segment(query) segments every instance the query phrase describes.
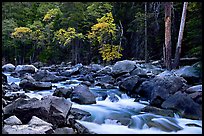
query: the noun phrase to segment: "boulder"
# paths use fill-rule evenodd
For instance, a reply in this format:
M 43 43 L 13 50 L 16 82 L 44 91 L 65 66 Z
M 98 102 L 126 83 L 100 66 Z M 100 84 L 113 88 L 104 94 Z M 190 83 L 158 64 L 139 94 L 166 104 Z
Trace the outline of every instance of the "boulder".
M 66 124 L 66 118 L 69 111 L 71 107 L 72 103 L 68 100 L 65 99 L 65 98 L 53 96 L 46 96 L 39 100 L 37 99 L 33 100 L 21 101 L 17 104 L 15 103 L 9 107 L 7 108 L 5 106 L 5 114 L 13 114 L 17 116 L 23 123 L 28 123 L 32 116 L 35 116 L 49 123 L 51 123 L 55 126 L 53 127 L 61 126 Z
M 102 89 L 117 89 L 117 87 L 116 87 L 111 84 L 106 83 L 102 83 L 101 86 Z
M 36 62 L 31 65 L 33 65 L 37 68 L 39 69 L 40 68 L 44 66 L 45 64 L 42 63 L 44 62 Z
M 14 92 L 20 91 L 20 89 L 19 85 L 18 85 L 13 82 L 12 82 L 10 86 L 13 93 Z
M 97 76 L 102 75 L 110 75 L 111 73 L 112 68 L 109 66 L 105 66 L 107 67 L 104 67 L 96 72 L 96 74 Z
M 124 61 L 119 61 L 114 64 L 112 68 L 112 71 L 113 75 L 118 76 L 123 74 L 128 73 L 132 71 L 136 68 L 136 62 L 128 60 L 122 60 Z
M 174 72 L 175 74 L 182 77 L 187 80 L 188 83 L 191 84 L 198 84 L 196 83 L 201 82 L 201 72 L 198 68 L 191 66 L 185 66 L 179 69 Z
M 193 119 L 202 119 L 202 107 L 198 104 L 193 101 L 188 95 L 179 91 L 180 92 L 178 92 L 171 96 L 162 103 L 161 107 L 167 109 L 171 109 L 176 111 L 183 117 Z
M 84 81 L 79 84 L 82 84 L 87 86 L 91 86 L 91 82 L 87 81 Z
M 74 89 L 71 95 L 71 101 L 81 104 L 95 104 L 96 102 L 94 94 L 91 92 L 90 93 L 89 87 L 88 87 L 85 85 L 79 85 L 75 87 L 74 88 Z
M 197 85 L 195 86 L 190 87 L 184 91 L 187 93 L 191 93 L 198 92 L 202 92 L 202 85 Z
M 54 134 L 76 134 L 72 128 L 66 127 L 61 127 L 63 128 L 58 128 L 54 130 Z
M 89 81 L 90 83 L 94 83 L 94 79 L 92 74 L 90 73 L 91 74 L 86 74 L 84 77 L 82 74 L 82 76 L 78 78 L 78 80 L 83 81 Z
M 148 77 L 147 72 L 143 69 L 139 67 L 137 67 L 137 68 L 130 72 L 130 74 L 131 76 L 136 75 L 140 76 L 141 77 Z
M 31 65 L 19 65 L 15 68 L 15 72 L 24 73 L 32 73 L 32 74 L 36 72 L 38 70 L 35 66 Z
M 56 88 L 54 91 L 53 96 L 55 96 L 60 97 L 69 98 L 73 90 L 72 88 L 68 88 L 60 87 L 61 88 Z
M 46 70 L 40 70 L 34 74 L 33 77 L 36 81 L 49 82 L 56 83 L 56 82 L 68 80 L 70 78 L 63 76 L 57 76 L 51 73 Z
M 31 90 L 48 90 L 52 89 L 52 83 L 50 82 L 32 82 L 25 79 L 23 79 L 19 84 L 20 87 L 24 89 Z
M 2 134 L 50 134 L 54 133 L 52 126 L 53 126 L 53 125 L 42 120 L 34 116 L 33 116 L 31 120 L 27 123 L 29 124 L 23 125 L 5 125 L 2 130 Z
M 124 79 L 123 79 L 119 85 L 120 90 L 127 92 L 129 94 L 133 93 L 133 91 L 135 88 L 136 86 L 137 88 L 140 79 L 139 76 L 135 75 L 133 76 L 128 77 Z
M 72 115 L 74 119 L 81 120 L 85 119 L 92 116 L 91 115 L 89 112 L 81 110 L 82 109 L 75 108 L 71 108 L 70 113 L 70 115 Z
M 95 72 L 100 70 L 104 67 L 98 64 L 91 64 L 91 69 L 94 73 Z
M 108 75 L 104 75 L 106 76 L 100 76 L 95 78 L 97 82 L 106 83 L 112 84 L 116 81 L 115 80 L 112 76 Z
M 15 70 L 15 66 L 14 65 L 9 63 L 10 64 L 6 64 L 2 66 L 2 71 L 5 72 L 13 72 Z
M 8 118 L 4 120 L 4 123 L 8 125 L 20 125 L 23 123 L 14 115 L 12 116 L 11 116 Z
M 7 78 L 7 76 L 6 75 L 2 73 L 2 84 L 7 84 L 8 83 Z
M 144 112 L 151 113 L 159 115 L 166 116 L 174 117 L 174 113 L 173 110 L 162 109 L 160 108 L 154 107 L 149 105 L 147 106 L 142 109 L 141 108 L 141 112 Z
M 183 78 L 175 76 L 164 76 L 162 77 L 158 76 L 154 78 L 147 81 L 144 81 L 136 91 L 141 97 L 144 97 L 150 100 L 150 105 L 158 107 L 160 107 L 160 106 L 164 100 L 165 100 L 171 95 L 180 90 L 184 90 L 182 89 L 185 88 L 185 80 L 183 80 Z

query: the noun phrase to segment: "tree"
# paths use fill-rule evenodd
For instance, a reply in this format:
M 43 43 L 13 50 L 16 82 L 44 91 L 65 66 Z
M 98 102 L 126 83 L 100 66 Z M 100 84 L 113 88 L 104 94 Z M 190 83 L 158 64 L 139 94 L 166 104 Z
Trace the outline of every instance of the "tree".
M 147 2 L 145 2 L 145 63 L 149 62 L 148 61 L 148 56 L 147 43 Z
M 113 60 L 117 58 L 119 58 L 123 55 L 119 52 L 123 49 L 118 47 L 120 47 L 121 46 L 115 45 L 113 43 L 116 38 L 116 26 L 114 22 L 113 24 L 114 20 L 111 12 L 110 12 L 106 14 L 101 18 L 96 20 L 99 22 L 91 27 L 91 32 L 88 33 L 88 37 L 93 43 L 97 45 L 98 44 L 100 48 L 99 49 L 99 54 L 100 52 L 103 59 L 104 60 L 109 61 Z
M 20 41 L 22 43 L 21 46 L 23 51 L 21 52 L 23 52 L 21 62 L 21 64 L 24 64 L 25 58 L 25 53 L 26 55 L 25 48 L 26 41 L 30 40 L 31 36 L 31 34 L 32 30 L 30 28 L 26 27 L 17 27 L 19 28 L 15 28 L 13 34 L 12 32 L 11 37 L 15 39 Z
M 174 63 L 173 67 L 175 68 L 178 67 L 179 63 L 180 56 L 181 50 L 181 44 L 182 42 L 184 29 L 186 17 L 187 8 L 188 2 L 184 2 L 182 14 L 181 20 L 179 33 L 177 45 L 175 54 Z
M 172 2 L 165 2 L 165 49 L 164 62 L 167 69 L 170 70 L 171 68 L 171 10 Z

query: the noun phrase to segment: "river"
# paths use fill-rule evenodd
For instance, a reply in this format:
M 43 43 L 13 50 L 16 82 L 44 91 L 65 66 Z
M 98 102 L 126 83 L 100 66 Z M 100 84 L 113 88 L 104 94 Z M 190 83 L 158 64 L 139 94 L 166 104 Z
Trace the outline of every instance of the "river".
M 150 103 L 145 101 L 134 102 L 134 98 L 130 98 L 125 94 L 119 91 L 119 89 L 102 89 L 98 86 L 90 87 L 90 91 L 96 94 L 103 93 L 107 93 L 108 97 L 104 100 L 99 97 L 96 98 L 96 104 L 84 105 L 79 104 L 72 102 L 73 103 L 72 107 L 76 108 L 81 109 L 90 113 L 92 117 L 82 119 L 77 121 L 82 124 L 91 131 L 100 134 L 202 134 L 202 120 L 193 120 L 185 118 L 182 118 L 175 114 L 174 113 L 174 117 L 167 117 L 159 115 L 156 115 L 152 113 L 141 112 L 140 110 Z M 70 87 L 76 86 L 81 82 L 74 78 L 70 80 L 75 82 L 72 84 L 65 84 L 65 81 L 57 83 L 52 83 L 52 90 L 35 91 L 31 91 L 26 93 L 23 91 L 15 92 L 11 93 L 24 93 L 31 98 L 35 97 L 40 99 L 44 96 L 48 95 L 52 95 L 56 87 Z M 11 77 L 9 73 L 4 73 L 7 77 L 9 85 L 13 82 L 19 85 L 21 79 L 17 78 Z M 110 96 L 114 94 L 116 98 L 117 96 L 117 101 L 111 101 Z M 185 125 L 187 124 L 195 124 L 193 125 Z

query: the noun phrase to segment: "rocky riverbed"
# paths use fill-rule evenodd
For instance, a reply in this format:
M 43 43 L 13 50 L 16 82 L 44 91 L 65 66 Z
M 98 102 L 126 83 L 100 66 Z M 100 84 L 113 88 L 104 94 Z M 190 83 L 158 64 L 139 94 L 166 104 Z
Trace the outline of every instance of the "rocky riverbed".
M 114 65 L 104 66 L 97 64 L 92 64 L 87 66 L 79 64 L 73 66 L 68 63 L 63 63 L 59 65 L 55 65 L 47 66 L 42 63 L 38 62 L 31 65 L 21 65 L 15 66 L 11 64 L 7 64 L 2 67 L 2 133 L 7 134 L 81 134 L 118 133 L 202 133 L 202 74 L 200 70 L 200 64 L 197 63 L 191 66 L 184 66 L 177 70 L 168 71 L 164 69 L 158 64 L 148 63 L 150 64 L 140 64 L 135 61 L 123 60 L 115 63 Z

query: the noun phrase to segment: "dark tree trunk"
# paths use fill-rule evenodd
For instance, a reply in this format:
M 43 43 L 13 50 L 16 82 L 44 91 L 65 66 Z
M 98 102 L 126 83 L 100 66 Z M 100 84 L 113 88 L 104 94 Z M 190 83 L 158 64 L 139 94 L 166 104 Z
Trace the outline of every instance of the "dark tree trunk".
M 148 61 L 148 56 L 147 43 L 147 2 L 145 2 L 145 63 L 149 62 Z
M 171 10 L 172 2 L 165 2 L 165 52 L 166 50 L 165 57 L 166 55 L 165 60 L 165 65 L 168 70 L 171 70 Z

